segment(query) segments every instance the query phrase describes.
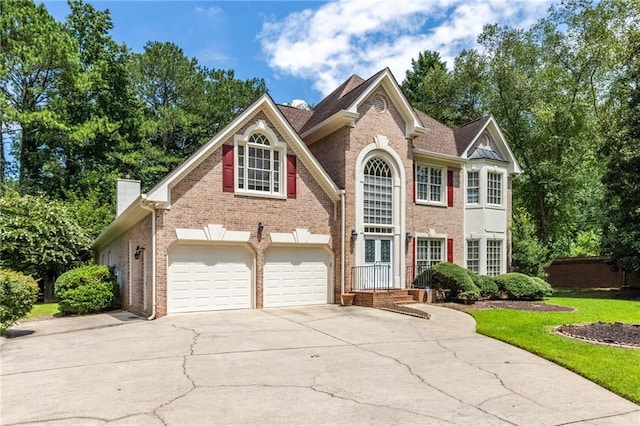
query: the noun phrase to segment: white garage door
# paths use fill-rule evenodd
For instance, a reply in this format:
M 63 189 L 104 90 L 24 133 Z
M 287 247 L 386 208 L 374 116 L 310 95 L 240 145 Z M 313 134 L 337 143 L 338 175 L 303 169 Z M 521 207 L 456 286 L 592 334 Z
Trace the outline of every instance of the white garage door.
M 239 247 L 181 246 L 176 246 L 169 255 L 167 311 L 170 313 L 251 308 L 251 290 L 253 257 L 246 249 Z
M 328 300 L 329 274 L 330 257 L 325 251 L 319 248 L 270 248 L 265 254 L 263 303 L 264 307 L 277 307 L 322 304 L 326 304 Z

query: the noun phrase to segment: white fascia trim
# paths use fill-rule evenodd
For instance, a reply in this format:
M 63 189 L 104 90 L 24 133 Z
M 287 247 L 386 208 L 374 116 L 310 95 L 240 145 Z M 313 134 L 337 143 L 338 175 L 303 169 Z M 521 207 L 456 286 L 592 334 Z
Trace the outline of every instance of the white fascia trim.
M 186 160 L 167 175 L 155 186 L 149 191 L 147 195 L 149 199 L 160 201 L 168 205 L 170 204 L 170 190 L 181 178 L 200 164 L 205 158 L 219 147 L 232 133 L 237 126 L 252 115 L 266 102 L 271 98 L 265 93 L 259 98 L 248 108 L 225 127 Z
M 414 157 L 418 157 L 418 162 L 423 161 L 430 163 L 435 163 L 445 165 L 450 165 L 458 167 L 461 167 L 468 161 L 465 159 L 457 156 L 438 153 L 420 149 L 413 149 L 413 153 Z
M 344 126 L 354 127 L 356 121 L 359 117 L 358 113 L 345 110 L 341 110 L 331 116 L 302 134 L 301 136 L 309 145 L 317 141 L 323 137 L 335 131 Z
M 497 124 L 492 114 L 487 121 L 483 127 L 482 127 L 471 141 L 465 150 L 462 155 L 463 158 L 467 158 L 469 154 L 469 151 L 475 143 L 478 138 L 487 128 L 491 124 L 493 129 L 497 132 L 500 139 L 502 145 L 506 150 L 509 157 L 509 174 L 521 174 L 522 170 L 515 156 L 511 150 L 502 132 Z
M 341 197 L 341 191 L 314 156 L 298 134 L 289 123 L 269 96 L 266 105 L 270 111 L 277 119 L 273 124 L 278 128 L 286 143 L 286 136 L 296 143 L 291 144 L 287 143 L 288 146 L 293 152 L 302 162 L 331 199 L 335 203 L 339 202 Z
M 400 89 L 390 70 L 387 68 L 357 99 L 349 106 L 348 111 L 356 113 L 359 105 L 377 89 L 380 85 L 384 85 L 388 95 L 392 98 L 396 106 L 400 106 L 399 110 L 406 121 L 405 137 L 410 138 L 425 133 L 429 130 L 424 128 L 414 111 Z
M 144 195 L 140 195 L 137 199 L 132 202 L 126 209 L 109 224 L 94 241 L 91 246 L 91 249 L 97 250 L 107 245 L 123 232 L 147 216 L 150 212 L 142 207 L 142 203 L 146 200 Z
M 170 189 L 188 173 L 196 167 L 233 135 L 237 128 L 252 116 L 261 110 L 274 121 L 273 124 L 280 129 L 284 129 L 281 134 L 290 148 L 301 160 L 321 186 L 334 202 L 340 201 L 340 190 L 315 159 L 294 130 L 278 109 L 269 95 L 265 93 L 248 108 L 184 162 L 170 173 L 147 194 L 149 199 L 164 203 L 164 208 L 170 207 Z

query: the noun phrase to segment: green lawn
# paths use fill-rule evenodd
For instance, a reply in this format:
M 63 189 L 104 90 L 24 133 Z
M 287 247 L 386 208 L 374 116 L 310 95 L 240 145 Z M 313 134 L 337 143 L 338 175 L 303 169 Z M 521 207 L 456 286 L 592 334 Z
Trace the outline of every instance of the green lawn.
M 552 312 L 544 313 L 502 309 L 469 311 L 477 321 L 477 332 L 507 342 L 543 357 L 567 368 L 636 403 L 640 403 L 640 349 L 631 349 L 597 345 L 562 337 L 553 333 L 553 328 L 562 324 L 579 323 L 588 323 L 600 321 L 609 323 L 618 321 L 626 323 L 640 324 L 640 302 L 637 298 L 628 300 L 621 300 L 617 292 L 597 291 L 555 291 L 553 298 L 548 298 L 547 303 L 574 307 L 577 312 Z
M 27 316 L 26 319 L 35 319 L 43 317 L 61 316 L 60 312 L 59 312 L 57 303 L 39 303 L 34 305 L 31 311 Z

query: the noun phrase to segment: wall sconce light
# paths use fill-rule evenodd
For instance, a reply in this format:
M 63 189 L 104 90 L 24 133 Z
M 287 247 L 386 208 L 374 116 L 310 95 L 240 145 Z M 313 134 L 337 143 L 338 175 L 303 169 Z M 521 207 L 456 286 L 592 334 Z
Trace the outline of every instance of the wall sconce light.
M 409 232 L 407 232 L 406 235 L 406 240 L 409 241 L 413 238 L 413 235 Z
M 258 225 L 258 231 L 261 232 L 263 231 L 264 227 L 264 226 L 263 222 L 259 222 Z
M 144 247 L 138 246 L 137 246 L 134 254 L 134 258 L 137 260 L 138 260 L 145 249 Z
M 356 239 L 358 235 L 358 232 L 356 230 L 352 230 L 351 233 L 351 235 L 352 239 Z

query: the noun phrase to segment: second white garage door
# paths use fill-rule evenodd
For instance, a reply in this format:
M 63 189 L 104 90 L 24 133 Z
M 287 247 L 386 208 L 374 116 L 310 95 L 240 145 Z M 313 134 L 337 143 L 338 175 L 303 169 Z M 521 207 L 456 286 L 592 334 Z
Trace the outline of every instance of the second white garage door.
M 169 256 L 167 307 L 168 313 L 251 308 L 253 256 L 245 249 L 241 247 L 220 247 L 184 245 L 174 247 Z
M 328 303 L 328 295 L 330 267 L 330 255 L 321 248 L 270 248 L 265 254 L 263 303 L 264 307 L 278 307 L 323 304 Z

